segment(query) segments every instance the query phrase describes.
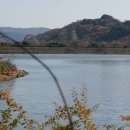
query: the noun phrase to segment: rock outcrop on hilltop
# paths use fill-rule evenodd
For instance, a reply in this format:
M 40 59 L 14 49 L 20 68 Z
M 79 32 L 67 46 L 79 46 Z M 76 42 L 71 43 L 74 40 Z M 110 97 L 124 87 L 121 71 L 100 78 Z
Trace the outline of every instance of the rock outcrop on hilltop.
M 85 19 L 74 22 L 62 28 L 58 29 L 54 29 L 47 32 L 46 33 L 37 35 L 36 37 L 41 45 L 47 45 L 51 43 L 53 46 L 53 42 L 55 45 L 56 43 L 60 45 L 70 46 L 85 47 L 128 47 L 130 43 L 130 21 L 128 21 L 122 22 L 116 19 L 111 16 L 105 14 L 98 19 Z

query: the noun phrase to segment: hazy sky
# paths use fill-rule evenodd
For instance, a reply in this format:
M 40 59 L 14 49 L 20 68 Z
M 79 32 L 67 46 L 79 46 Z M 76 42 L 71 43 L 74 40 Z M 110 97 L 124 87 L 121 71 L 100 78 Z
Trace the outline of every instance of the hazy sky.
M 98 18 L 102 16 L 100 15 L 107 14 L 114 16 L 114 17 L 123 21 L 126 20 L 130 20 L 130 0 L 0 0 L 0 26 L 21 27 L 40 27 L 57 28 L 62 27 L 74 21 L 80 20 L 86 18 Z

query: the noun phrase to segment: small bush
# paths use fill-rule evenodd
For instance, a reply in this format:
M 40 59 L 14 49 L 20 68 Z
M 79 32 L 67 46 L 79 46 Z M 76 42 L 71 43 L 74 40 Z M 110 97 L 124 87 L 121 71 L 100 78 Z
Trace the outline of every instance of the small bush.
M 2 60 L 1 62 L 0 60 L 0 72 L 6 73 L 4 74 L 11 72 L 9 71 L 13 71 L 16 70 L 16 66 L 10 63 L 10 61 L 6 61 Z
M 19 125 L 23 126 L 24 128 L 28 130 L 33 128 L 37 128 L 37 130 L 43 130 L 43 129 L 40 123 L 35 122 L 37 121 L 32 120 L 29 118 L 28 117 L 25 110 L 24 110 L 22 106 L 18 104 L 10 97 L 8 89 L 0 89 L 0 101 L 4 101 L 5 102 L 7 106 L 3 111 L 3 109 L 1 110 L 0 108 L 0 115 L 2 118 L 2 120 L 0 122 L 0 130 L 12 130 L 18 126 Z
M 94 123 L 93 122 L 90 117 L 91 113 L 92 113 L 97 109 L 98 105 L 93 106 L 92 108 L 88 108 L 87 105 L 88 102 L 87 97 L 87 89 L 85 88 L 83 88 L 81 93 L 80 94 L 75 91 L 75 89 L 73 89 L 72 94 L 73 102 L 72 106 L 69 106 L 68 108 L 70 115 L 73 120 L 72 124 L 74 128 L 74 130 L 96 130 L 96 124 Z M 47 121 L 43 124 L 46 126 L 51 126 L 52 130 L 72 130 L 70 124 L 65 123 L 66 121 L 67 123 L 68 117 L 67 112 L 67 108 L 63 106 L 59 106 L 58 104 L 55 104 L 56 108 L 55 111 L 56 112 L 51 115 L 46 117 L 47 119 Z M 61 122 L 62 122 L 64 123 L 60 123 Z

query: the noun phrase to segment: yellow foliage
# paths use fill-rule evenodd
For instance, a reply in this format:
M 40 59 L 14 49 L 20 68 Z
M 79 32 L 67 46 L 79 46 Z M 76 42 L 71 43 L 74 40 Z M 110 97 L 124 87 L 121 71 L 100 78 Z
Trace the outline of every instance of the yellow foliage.
M 0 110 L 0 114 L 2 118 L 2 120 L 0 122 L 0 130 L 12 130 L 18 126 L 19 124 L 24 126 L 24 128 L 28 129 L 32 127 L 37 127 L 40 129 L 38 130 L 43 130 L 43 129 L 42 125 L 37 122 L 33 120 L 30 120 L 28 116 L 27 117 L 26 113 L 21 105 L 17 104 L 10 96 L 9 91 L 8 89 L 0 89 L 0 101 L 4 101 L 7 105 L 8 106 L 6 110 L 6 107 L 4 110 Z M 11 116 L 14 114 L 18 115 L 14 118 Z
M 83 130 L 83 129 L 86 130 L 96 130 L 96 123 L 95 125 L 91 119 L 90 120 L 90 115 L 97 106 L 97 105 L 92 108 L 87 108 L 87 102 L 88 104 L 87 95 L 87 89 L 85 88 L 84 87 L 82 91 L 79 95 L 75 90 L 75 88 L 72 92 L 73 103 L 71 107 L 68 107 L 69 112 L 71 117 L 73 120 L 72 124 L 74 128 L 74 130 L 78 128 L 78 129 Z M 60 123 L 58 123 L 62 120 L 63 122 L 67 120 L 68 120 L 67 111 L 66 107 L 62 106 L 60 106 L 56 104 L 56 109 L 55 113 L 54 113 L 50 116 L 47 117 L 47 121 L 45 122 L 45 126 L 49 126 L 51 125 L 53 130 L 71 130 L 70 124 Z
M 9 107 L 9 109 L 1 110 L 0 111 L 1 116 L 2 114 L 2 119 L 0 123 L 0 130 L 9 130 L 7 129 L 13 130 L 13 128 L 16 128 L 18 124 L 23 125 L 26 130 L 30 130 L 31 129 L 36 128 L 36 130 L 43 130 L 44 127 L 51 126 L 51 130 L 97 130 L 97 126 L 92 120 L 90 117 L 91 113 L 95 111 L 97 109 L 98 105 L 93 106 L 95 107 L 89 108 L 87 106 L 88 101 L 87 98 L 87 91 L 85 87 L 80 94 L 80 96 L 74 89 L 72 93 L 73 102 L 72 106 L 69 106 L 68 108 L 70 115 L 70 116 L 73 120 L 72 119 L 72 124 L 74 129 L 72 129 L 71 125 L 64 122 L 68 121 L 67 108 L 63 106 L 60 106 L 56 104 L 55 112 L 52 115 L 48 116 L 47 117 L 47 121 L 46 121 L 43 123 L 39 123 L 34 120 L 30 119 L 27 115 L 22 106 L 18 104 L 10 97 L 9 90 L 7 89 L 0 89 L 0 101 L 4 101 Z M 122 121 L 127 121 L 127 124 L 118 128 L 113 124 L 108 125 L 104 125 L 104 129 L 108 130 L 123 130 L 127 127 L 130 127 L 129 121 L 130 123 L 130 117 L 129 115 L 125 116 L 124 115 L 120 115 Z M 11 116 L 13 112 L 16 112 L 17 113 L 17 117 L 13 119 L 12 116 L 10 121 L 10 116 L 10 114 Z M 60 122 L 63 121 L 63 123 Z

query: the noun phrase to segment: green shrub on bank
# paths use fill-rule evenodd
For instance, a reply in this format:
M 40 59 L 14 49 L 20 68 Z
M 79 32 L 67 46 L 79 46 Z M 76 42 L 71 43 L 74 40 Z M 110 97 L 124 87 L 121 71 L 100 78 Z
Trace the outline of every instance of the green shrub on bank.
M 12 62 L 8 61 L 1 60 L 0 63 L 0 72 L 7 72 L 16 70 L 16 66 L 10 63 Z
M 6 105 L 5 109 L 0 109 L 0 115 L 2 119 L 0 122 L 0 130 L 12 130 L 18 126 L 19 125 L 23 126 L 24 128 L 28 130 L 34 128 L 34 127 L 38 129 L 36 130 L 43 130 L 43 127 L 42 129 L 41 124 L 31 119 L 27 116 L 26 112 L 21 105 L 17 104 L 14 99 L 13 99 L 10 97 L 8 89 L 0 89 L 0 101 L 2 101 L 6 103 Z

